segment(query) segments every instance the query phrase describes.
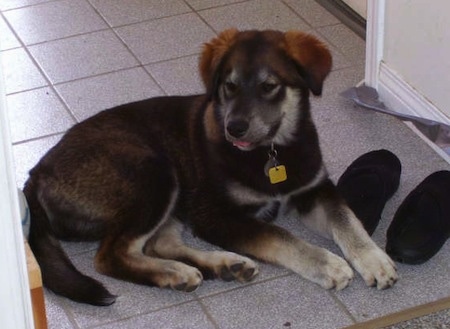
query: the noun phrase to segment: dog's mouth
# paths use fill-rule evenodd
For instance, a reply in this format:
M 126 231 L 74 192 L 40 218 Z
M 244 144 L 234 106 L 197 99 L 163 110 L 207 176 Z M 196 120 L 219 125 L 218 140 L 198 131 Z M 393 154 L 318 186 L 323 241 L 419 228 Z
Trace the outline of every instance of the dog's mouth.
M 270 136 L 266 136 L 268 137 L 261 139 L 263 140 L 252 140 L 252 141 L 241 139 L 237 139 L 229 138 L 228 141 L 235 147 L 242 151 L 250 151 L 256 149 L 257 147 L 264 146 L 269 146 L 271 142 L 271 140 Z
M 254 148 L 254 144 L 250 142 L 238 140 L 236 140 L 232 142 L 233 146 L 234 146 L 241 150 L 246 151 L 250 150 Z
M 274 137 L 278 127 L 278 125 L 271 127 L 267 133 L 259 137 L 255 136 L 248 136 L 241 139 L 226 134 L 226 139 L 235 147 L 242 151 L 250 151 L 260 146 L 269 146 Z
M 235 147 L 242 151 L 250 151 L 261 146 L 270 146 L 271 143 L 276 135 L 281 123 L 281 120 L 277 120 L 276 122 L 262 124 L 258 124 L 258 129 L 255 129 L 254 127 L 247 130 L 239 136 L 234 136 L 240 134 L 232 134 L 225 128 L 225 139 Z

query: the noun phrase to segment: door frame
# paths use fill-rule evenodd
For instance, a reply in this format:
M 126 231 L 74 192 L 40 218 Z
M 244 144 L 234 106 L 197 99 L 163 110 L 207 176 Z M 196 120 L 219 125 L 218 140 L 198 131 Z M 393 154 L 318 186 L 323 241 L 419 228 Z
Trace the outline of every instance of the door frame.
M 9 127 L 9 122 L 6 109 L 6 100 L 3 76 L 0 65 L 0 269 L 0 305 L 2 324 L 2 328 L 34 328 L 34 325 L 28 276 L 24 244 L 24 239 L 22 231 L 16 180 L 13 163 L 12 142 Z

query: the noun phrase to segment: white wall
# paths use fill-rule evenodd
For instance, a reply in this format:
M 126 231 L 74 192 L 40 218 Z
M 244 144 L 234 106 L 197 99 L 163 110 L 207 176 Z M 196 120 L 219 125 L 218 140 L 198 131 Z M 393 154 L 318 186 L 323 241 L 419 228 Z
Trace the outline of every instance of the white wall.
M 384 43 L 382 59 L 385 68 L 400 80 L 408 85 L 422 97 L 424 102 L 429 102 L 429 108 L 434 108 L 441 112 L 450 121 L 450 0 L 387 0 L 385 4 L 384 29 Z M 429 118 L 434 119 L 440 115 L 429 114 Z M 423 116 L 428 115 L 422 112 Z

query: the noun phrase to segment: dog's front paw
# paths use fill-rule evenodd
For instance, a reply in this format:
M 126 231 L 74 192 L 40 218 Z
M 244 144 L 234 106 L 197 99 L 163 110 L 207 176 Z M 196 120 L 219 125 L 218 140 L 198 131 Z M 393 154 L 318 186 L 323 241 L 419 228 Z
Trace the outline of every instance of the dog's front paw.
M 378 290 L 390 288 L 398 279 L 398 276 L 395 264 L 386 253 L 377 247 L 375 247 L 368 249 L 362 249 L 360 253 L 350 260 L 355 268 L 361 275 L 368 286 L 376 286 Z
M 324 254 L 316 265 L 312 265 L 316 268 L 316 270 L 312 278 L 310 278 L 312 281 L 317 283 L 321 286 L 326 289 L 332 289 L 341 290 L 347 287 L 352 280 L 354 276 L 353 271 L 346 261 L 340 257 L 332 253 L 325 250 Z

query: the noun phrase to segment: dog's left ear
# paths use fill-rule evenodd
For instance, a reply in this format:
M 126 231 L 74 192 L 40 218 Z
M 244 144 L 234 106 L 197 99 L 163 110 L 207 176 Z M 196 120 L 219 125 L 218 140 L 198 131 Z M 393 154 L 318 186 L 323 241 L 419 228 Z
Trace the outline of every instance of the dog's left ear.
M 200 57 L 199 66 L 200 74 L 207 91 L 207 93 L 210 97 L 214 91 L 217 78 L 217 71 L 220 64 L 225 55 L 235 42 L 237 36 L 239 32 L 237 29 L 229 29 L 222 32 L 215 38 L 209 42 L 204 44 L 203 50 Z
M 308 86 L 314 95 L 321 95 L 323 83 L 330 71 L 332 66 L 332 57 L 327 47 L 314 36 L 298 31 L 289 31 L 284 34 L 284 46 L 287 53 L 299 66 L 300 73 L 305 80 Z

